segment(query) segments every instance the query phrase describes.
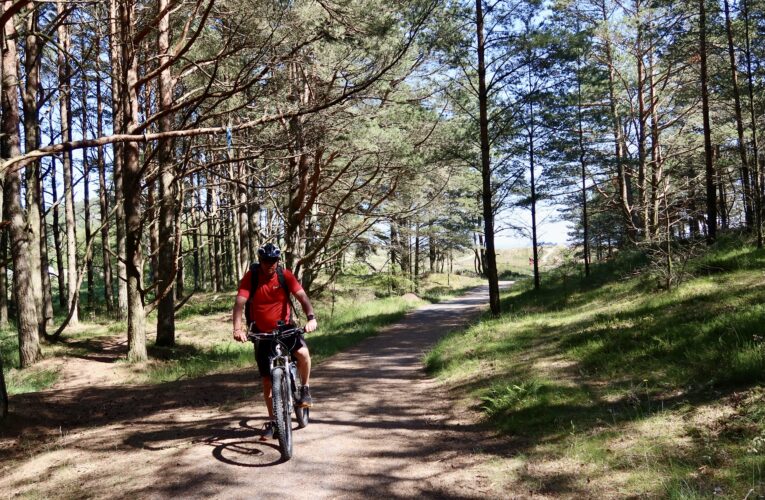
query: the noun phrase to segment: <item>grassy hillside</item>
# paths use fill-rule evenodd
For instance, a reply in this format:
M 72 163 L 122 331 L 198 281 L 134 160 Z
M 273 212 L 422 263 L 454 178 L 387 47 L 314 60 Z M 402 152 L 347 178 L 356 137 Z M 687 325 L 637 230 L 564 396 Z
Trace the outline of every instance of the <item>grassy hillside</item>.
M 707 256 L 690 264 L 693 277 L 670 292 L 657 290 L 655 281 L 635 272 L 642 260 L 634 255 L 596 268 L 590 279 L 548 275 L 542 292 L 534 292 L 527 283 L 520 283 L 502 299 L 504 314 L 498 319 L 486 318 L 469 330 L 444 339 L 427 357 L 428 367 L 513 442 L 506 454 L 494 465 L 492 479 L 509 489 L 552 495 L 610 497 L 640 496 L 681 498 L 712 497 L 742 498 L 765 494 L 765 393 L 758 388 L 765 376 L 765 252 L 735 241 L 715 247 Z

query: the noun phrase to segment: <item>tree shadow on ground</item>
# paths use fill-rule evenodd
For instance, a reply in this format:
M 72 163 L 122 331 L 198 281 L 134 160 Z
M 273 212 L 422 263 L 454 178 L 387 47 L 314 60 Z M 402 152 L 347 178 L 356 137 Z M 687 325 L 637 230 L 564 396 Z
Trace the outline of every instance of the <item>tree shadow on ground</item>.
M 668 291 L 647 295 L 640 280 L 614 283 L 611 276 L 583 286 L 573 280 L 568 285 L 559 283 L 548 290 L 516 292 L 503 302 L 503 309 L 512 313 L 494 326 L 462 336 L 463 341 L 476 343 L 464 350 L 465 359 L 494 369 L 473 371 L 471 379 L 452 386 L 455 392 L 482 398 L 472 409 L 486 413 L 486 422 L 510 438 L 517 453 L 535 453 L 538 459 L 553 461 L 559 457 L 543 457 L 543 450 L 562 446 L 569 450 L 580 441 L 594 448 L 581 453 L 592 454 L 598 470 L 581 472 L 607 479 L 607 474 L 632 473 L 636 467 L 660 469 L 668 480 L 648 490 L 658 496 L 681 491 L 697 496 L 738 495 L 739 491 L 718 493 L 720 479 L 715 477 L 714 468 L 721 463 L 741 476 L 753 478 L 747 489 L 763 494 L 763 453 L 742 458 L 729 456 L 733 449 L 742 454 L 748 440 L 758 437 L 765 427 L 761 421 L 732 436 L 720 430 L 729 426 L 725 416 L 702 423 L 688 421 L 679 425 L 679 439 L 653 442 L 649 433 L 631 446 L 618 445 L 626 433 L 633 432 L 665 413 L 689 415 L 749 392 L 765 379 L 765 345 L 760 337 L 765 319 L 765 290 L 754 276 L 740 273 L 727 278 L 722 271 L 761 270 L 765 263 L 765 253 L 755 250 L 719 258 L 695 271 L 710 277 L 672 296 Z M 570 470 L 531 470 L 518 471 L 516 477 L 539 494 L 572 494 Z M 621 306 L 598 315 L 586 309 L 621 300 Z M 457 361 L 447 358 L 433 361 L 432 368 L 441 369 Z M 511 358 L 513 363 L 499 363 L 493 361 Z M 543 367 L 560 362 L 552 371 Z M 613 496 L 629 496 L 629 492 L 618 492 Z M 497 331 L 506 336 L 497 341 Z

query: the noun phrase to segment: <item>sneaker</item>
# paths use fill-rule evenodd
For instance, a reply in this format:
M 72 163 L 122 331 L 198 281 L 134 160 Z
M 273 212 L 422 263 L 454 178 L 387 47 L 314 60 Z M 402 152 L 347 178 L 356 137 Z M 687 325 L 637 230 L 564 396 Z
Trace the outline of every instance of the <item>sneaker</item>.
M 308 408 L 312 407 L 312 398 L 310 394 L 309 386 L 302 386 L 302 393 L 300 399 L 296 402 L 298 407 Z
M 274 439 L 278 437 L 278 432 L 276 424 L 274 421 L 268 421 L 263 425 L 263 429 L 262 434 L 260 440 L 265 441 L 269 439 Z

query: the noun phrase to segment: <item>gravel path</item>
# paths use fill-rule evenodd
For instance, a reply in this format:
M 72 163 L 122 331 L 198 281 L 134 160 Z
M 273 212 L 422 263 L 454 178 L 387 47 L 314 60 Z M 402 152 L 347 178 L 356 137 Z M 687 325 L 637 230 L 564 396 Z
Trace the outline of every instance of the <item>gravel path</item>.
M 253 371 L 246 371 L 238 381 L 231 374 L 172 384 L 124 388 L 76 388 L 58 395 L 54 402 L 29 396 L 25 402 L 55 420 L 55 411 L 82 408 L 78 424 L 64 430 L 45 450 L 0 470 L 0 492 L 62 497 L 237 498 L 359 498 L 373 495 L 386 498 L 417 497 L 479 498 L 508 496 L 491 488 L 491 481 L 484 474 L 482 464 L 494 453 L 504 453 L 485 433 L 471 423 L 471 415 L 456 415 L 436 382 L 426 377 L 421 362 L 424 352 L 442 335 L 476 318 L 487 302 L 487 287 L 481 287 L 459 298 L 417 309 L 376 336 L 314 367 L 311 384 L 315 402 L 309 427 L 294 432 L 294 458 L 280 464 L 277 441 L 259 441 L 265 411 L 261 400 L 252 401 Z M 23 446 L 23 435 L 12 446 Z M 241 395 L 238 401 L 231 403 L 231 395 Z

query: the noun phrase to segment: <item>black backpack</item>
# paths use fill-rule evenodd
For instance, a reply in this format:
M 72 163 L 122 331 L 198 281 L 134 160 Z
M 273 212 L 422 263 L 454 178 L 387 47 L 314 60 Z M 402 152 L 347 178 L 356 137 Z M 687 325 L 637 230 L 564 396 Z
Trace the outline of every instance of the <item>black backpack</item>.
M 251 306 L 258 285 L 259 273 L 258 271 L 259 267 L 259 262 L 255 262 L 250 266 L 251 282 L 250 293 L 245 306 L 245 318 L 248 329 L 254 320 L 251 316 Z M 277 278 L 280 286 L 283 290 L 285 294 L 281 318 L 285 315 L 287 304 L 290 308 L 289 324 L 293 324 L 293 311 L 295 311 L 294 303 L 292 302 L 291 293 L 287 286 L 283 268 L 280 264 L 276 270 Z

